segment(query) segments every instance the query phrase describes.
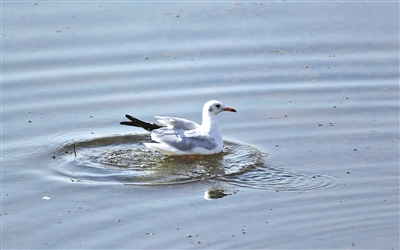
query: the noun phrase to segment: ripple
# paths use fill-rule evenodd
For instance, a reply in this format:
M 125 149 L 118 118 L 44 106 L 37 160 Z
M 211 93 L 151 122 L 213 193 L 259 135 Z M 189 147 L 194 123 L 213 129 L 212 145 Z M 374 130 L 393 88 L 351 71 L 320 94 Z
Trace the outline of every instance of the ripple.
M 325 169 L 308 166 L 294 166 L 290 164 L 271 161 L 261 166 L 234 177 L 230 176 L 224 176 L 220 179 L 224 181 L 237 186 L 254 188 L 259 189 L 265 189 L 277 191 L 306 191 L 320 189 L 330 189 L 339 187 L 343 185 L 342 181 L 337 177 L 330 174 Z
M 66 145 L 59 149 L 56 155 L 57 167 L 52 169 L 57 176 L 67 177 L 70 181 L 77 182 L 118 183 L 132 185 L 167 185 L 180 184 L 201 181 L 214 180 L 236 186 L 284 191 L 300 191 L 332 188 L 338 186 L 340 182 L 337 178 L 323 172 L 317 168 L 296 171 L 284 164 L 266 163 L 268 156 L 257 149 L 248 145 L 225 140 L 223 152 L 217 155 L 197 156 L 166 156 L 160 153 L 147 149 L 142 143 L 151 141 L 149 134 L 134 134 L 129 135 L 105 137 L 88 140 Z M 221 192 L 221 188 L 213 190 L 213 196 L 218 196 Z

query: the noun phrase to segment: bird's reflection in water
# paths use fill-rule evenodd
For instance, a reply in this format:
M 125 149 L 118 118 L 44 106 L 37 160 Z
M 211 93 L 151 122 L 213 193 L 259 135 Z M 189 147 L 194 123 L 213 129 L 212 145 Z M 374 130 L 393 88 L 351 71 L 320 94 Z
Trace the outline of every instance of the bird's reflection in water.
M 207 200 L 213 200 L 222 198 L 229 195 L 235 194 L 238 191 L 236 190 L 232 190 L 221 185 L 215 185 L 207 188 L 203 197 Z

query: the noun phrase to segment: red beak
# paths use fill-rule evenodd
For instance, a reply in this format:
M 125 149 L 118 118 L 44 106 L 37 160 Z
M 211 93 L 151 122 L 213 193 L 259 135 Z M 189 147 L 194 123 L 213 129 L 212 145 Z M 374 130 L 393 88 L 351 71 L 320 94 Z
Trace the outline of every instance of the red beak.
M 224 110 L 224 111 L 237 112 L 236 110 L 230 107 L 226 107 Z

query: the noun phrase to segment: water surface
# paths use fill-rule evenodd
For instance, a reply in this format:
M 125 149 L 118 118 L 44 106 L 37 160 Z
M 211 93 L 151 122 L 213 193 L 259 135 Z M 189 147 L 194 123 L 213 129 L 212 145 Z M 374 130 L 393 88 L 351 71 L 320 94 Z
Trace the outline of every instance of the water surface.
M 129 249 L 168 248 L 310 248 L 399 249 L 399 4 L 395 2 L 279 2 L 275 1 L 245 2 L 47 2 L 2 2 L 2 82 L 1 248 Z M 139 129 L 119 125 L 126 113 L 154 123 L 154 115 L 177 116 L 200 122 L 202 104 L 214 98 L 236 109 L 238 113 L 218 114 L 225 142 L 223 154 L 206 157 L 167 157 L 146 149 L 141 143 L 149 140 L 148 134 Z

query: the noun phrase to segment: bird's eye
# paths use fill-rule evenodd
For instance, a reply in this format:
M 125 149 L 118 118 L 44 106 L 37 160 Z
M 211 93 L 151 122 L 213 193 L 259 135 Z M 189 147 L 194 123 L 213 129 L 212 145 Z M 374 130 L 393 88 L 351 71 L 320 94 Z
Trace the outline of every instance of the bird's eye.
M 220 104 L 216 104 L 216 107 L 219 108 L 220 108 L 221 105 Z

